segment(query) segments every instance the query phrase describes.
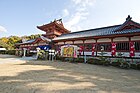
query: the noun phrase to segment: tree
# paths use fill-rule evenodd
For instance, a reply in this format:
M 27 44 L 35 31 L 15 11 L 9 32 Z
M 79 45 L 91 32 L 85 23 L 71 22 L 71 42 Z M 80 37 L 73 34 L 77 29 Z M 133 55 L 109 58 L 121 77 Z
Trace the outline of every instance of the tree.
M 21 41 L 21 38 L 17 36 L 11 36 L 8 38 L 8 42 L 7 42 L 9 46 L 13 49 L 15 48 L 15 44 L 18 43 L 22 42 Z
M 41 34 L 35 34 L 37 35 L 24 36 L 20 37 L 16 36 L 4 37 L 0 38 L 0 46 L 1 46 L 8 49 L 15 49 L 15 44 L 18 43 L 22 43 L 22 38 L 24 38 L 28 40 L 35 39 L 41 36 L 39 35 Z
M 0 46 L 7 49 L 9 48 L 9 45 L 1 40 L 0 41 Z
M 8 38 L 4 37 L 3 36 L 0 40 L 5 43 L 9 42 L 8 41 Z

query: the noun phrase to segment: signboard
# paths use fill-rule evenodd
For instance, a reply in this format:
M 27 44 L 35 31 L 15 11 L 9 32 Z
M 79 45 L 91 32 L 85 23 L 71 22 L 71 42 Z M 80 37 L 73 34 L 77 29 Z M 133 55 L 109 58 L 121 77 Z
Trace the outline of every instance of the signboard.
M 63 56 L 66 57 L 73 57 L 74 53 L 74 47 L 64 47 L 63 52 Z
M 73 45 L 63 45 L 65 46 L 61 46 L 61 56 L 66 57 L 75 57 L 76 58 L 77 57 L 77 53 L 79 48 L 77 46 Z

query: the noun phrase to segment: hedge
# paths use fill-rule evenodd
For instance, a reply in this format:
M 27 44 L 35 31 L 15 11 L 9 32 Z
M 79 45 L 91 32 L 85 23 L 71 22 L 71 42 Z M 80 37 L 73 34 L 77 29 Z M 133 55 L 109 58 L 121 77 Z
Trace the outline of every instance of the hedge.
M 4 51 L 0 51 L 0 54 L 4 54 L 15 55 L 16 50 L 8 50 Z

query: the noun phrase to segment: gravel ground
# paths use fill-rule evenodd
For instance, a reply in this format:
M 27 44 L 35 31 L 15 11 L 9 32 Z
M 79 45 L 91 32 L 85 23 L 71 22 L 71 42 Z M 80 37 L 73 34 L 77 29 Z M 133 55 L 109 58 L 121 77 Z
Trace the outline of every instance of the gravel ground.
M 0 69 L 1 67 L 0 74 L 0 93 L 140 93 L 140 71 L 131 69 L 129 70 L 122 69 L 109 66 L 109 67 L 93 65 L 81 63 L 76 63 L 60 62 L 56 61 L 54 62 L 44 61 L 28 60 L 25 58 L 15 58 L 14 56 L 10 57 L 8 56 L 4 57 L 0 54 Z

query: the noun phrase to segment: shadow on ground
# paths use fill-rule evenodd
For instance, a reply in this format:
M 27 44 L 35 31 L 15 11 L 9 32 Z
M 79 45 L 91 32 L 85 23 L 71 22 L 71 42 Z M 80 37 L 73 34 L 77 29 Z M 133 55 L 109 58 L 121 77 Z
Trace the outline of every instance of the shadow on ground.
M 140 79 L 140 73 L 139 71 L 131 70 L 125 70 L 112 67 L 94 66 L 96 65 L 83 64 L 79 63 L 77 64 L 61 62 L 51 62 L 41 61 L 43 62 L 35 61 L 28 61 L 25 63 L 20 64 L 16 64 L 14 65 L 29 67 L 31 66 L 35 68 L 41 67 L 44 69 L 42 70 L 31 70 L 28 68 L 29 70 L 22 72 L 21 72 L 14 76 L 0 76 L 0 92 L 3 93 L 116 93 L 120 93 L 124 92 L 129 93 L 139 93 L 140 91 L 140 83 L 139 77 Z

